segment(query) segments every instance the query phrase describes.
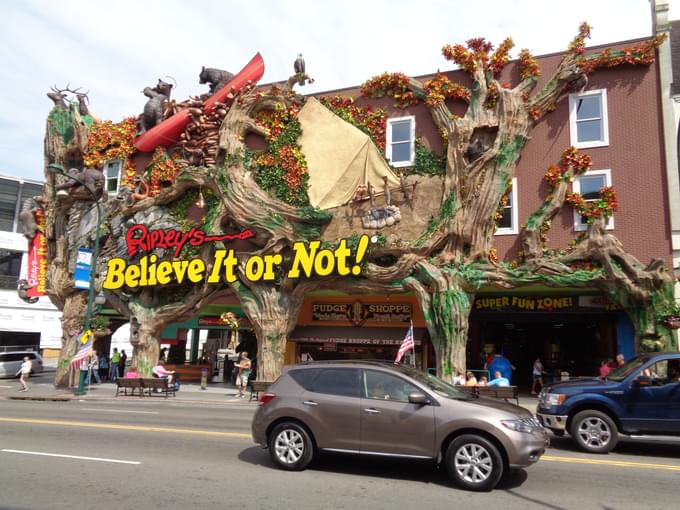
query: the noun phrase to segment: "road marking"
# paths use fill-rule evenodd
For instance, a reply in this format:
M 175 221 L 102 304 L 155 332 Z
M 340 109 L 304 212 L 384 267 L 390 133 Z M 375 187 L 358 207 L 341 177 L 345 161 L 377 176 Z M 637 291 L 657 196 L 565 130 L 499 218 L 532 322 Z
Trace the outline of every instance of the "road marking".
M 14 387 L 12 386 L 0 385 L 0 388 L 5 388 L 9 389 Z
M 120 413 L 126 413 L 149 414 L 154 414 L 158 415 L 161 412 L 153 411 L 146 411 L 124 410 L 108 409 L 86 408 L 81 408 L 78 410 L 91 411 L 101 412 Z
M 125 425 L 102 423 L 59 420 L 30 419 L 26 418 L 12 418 L 0 417 L 0 422 L 67 426 L 116 430 L 125 430 L 147 432 L 157 432 L 198 435 L 235 438 L 252 439 L 252 435 L 245 433 L 209 431 L 203 430 L 173 428 L 150 426 Z
M 598 465 L 606 465 L 616 467 L 624 467 L 648 469 L 666 470 L 671 471 L 680 471 L 680 465 L 676 465 L 649 463 L 623 461 L 594 459 L 575 457 L 563 457 L 548 455 L 541 456 L 541 461 L 570 463 Z
M 125 464 L 138 465 L 142 462 L 120 460 L 116 459 L 100 458 L 89 457 L 58 454 L 42 452 L 37 452 L 16 450 L 6 449 L 2 449 L 1 452 L 30 455 L 44 456 L 64 458 L 95 461 L 114 463 Z

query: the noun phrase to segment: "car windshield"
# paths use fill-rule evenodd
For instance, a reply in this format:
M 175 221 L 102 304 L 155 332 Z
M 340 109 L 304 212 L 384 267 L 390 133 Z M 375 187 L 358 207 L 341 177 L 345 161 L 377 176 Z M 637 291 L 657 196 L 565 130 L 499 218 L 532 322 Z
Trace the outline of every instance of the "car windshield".
M 465 400 L 470 400 L 475 398 L 473 395 L 462 391 L 447 383 L 435 376 L 412 368 L 404 367 L 400 367 L 400 370 L 413 379 L 426 386 L 432 391 L 439 395 L 444 397 Z
M 641 356 L 632 359 L 621 366 L 611 371 L 606 377 L 607 381 L 608 380 L 619 382 L 622 381 L 630 375 L 635 372 L 644 364 L 649 360 L 649 356 Z

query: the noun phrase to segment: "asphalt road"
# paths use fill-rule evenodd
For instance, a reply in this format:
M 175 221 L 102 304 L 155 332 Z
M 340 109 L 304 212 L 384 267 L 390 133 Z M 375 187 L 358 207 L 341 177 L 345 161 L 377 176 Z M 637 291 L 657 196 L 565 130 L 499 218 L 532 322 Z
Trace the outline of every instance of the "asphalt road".
M 585 509 L 678 508 L 680 473 L 680 445 L 622 445 L 614 455 L 596 456 L 576 452 L 567 439 L 555 439 L 544 460 L 531 468 L 510 474 L 493 493 L 469 493 L 451 486 L 444 471 L 429 464 L 333 455 L 324 456 L 305 472 L 285 472 L 274 468 L 266 452 L 252 443 L 249 426 L 254 407 L 245 405 L 180 404 L 162 400 L 154 401 L 50 402 L 0 400 L 0 509 L 105 509 L 176 508 L 341 509 L 412 509 L 417 508 L 514 509 L 518 508 Z M 49 456 L 43 454 L 75 456 L 84 458 Z

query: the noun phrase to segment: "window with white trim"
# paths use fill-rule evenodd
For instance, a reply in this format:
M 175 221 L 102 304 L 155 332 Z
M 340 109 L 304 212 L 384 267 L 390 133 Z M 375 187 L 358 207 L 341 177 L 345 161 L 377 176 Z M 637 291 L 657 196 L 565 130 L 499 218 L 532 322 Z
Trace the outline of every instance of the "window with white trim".
M 109 160 L 104 166 L 104 174 L 106 181 L 106 190 L 108 194 L 115 194 L 118 192 L 121 178 L 122 166 L 122 160 Z
M 511 189 L 507 195 L 508 199 L 507 203 L 502 207 L 501 214 L 502 214 L 501 218 L 496 221 L 497 229 L 494 235 L 509 235 L 518 233 L 518 228 L 517 185 L 517 178 L 513 178 L 511 182 Z
M 579 149 L 609 146 L 606 89 L 600 89 L 569 95 L 570 117 L 570 133 L 571 145 Z
M 608 168 L 603 170 L 591 170 L 579 176 L 574 177 L 573 186 L 573 192 L 581 194 L 586 202 L 594 202 L 600 198 L 600 191 L 603 187 L 607 187 L 611 186 L 611 172 Z M 580 231 L 586 230 L 588 225 L 587 218 L 583 217 L 577 210 L 574 210 L 574 226 L 575 230 Z M 614 223 L 613 217 L 609 217 L 606 226 L 607 229 L 614 229 Z
M 397 167 L 413 166 L 415 158 L 415 116 L 409 116 L 403 117 L 387 119 L 386 140 L 386 157 L 392 166 Z

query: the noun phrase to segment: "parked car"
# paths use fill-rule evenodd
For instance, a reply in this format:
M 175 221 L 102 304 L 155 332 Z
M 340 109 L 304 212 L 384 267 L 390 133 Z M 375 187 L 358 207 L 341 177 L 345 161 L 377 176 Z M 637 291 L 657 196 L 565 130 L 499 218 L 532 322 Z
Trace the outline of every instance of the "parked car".
M 27 356 L 32 362 L 32 369 L 31 374 L 43 372 L 43 361 L 41 357 L 37 352 L 29 351 L 13 351 L 9 352 L 0 352 L 0 378 L 14 377 L 21 367 L 23 360 L 23 358 Z
M 463 488 L 480 491 L 493 489 L 508 469 L 528 466 L 538 461 L 548 445 L 548 435 L 535 417 L 526 409 L 495 399 L 479 398 L 463 392 L 433 376 L 411 368 L 378 361 L 321 361 L 300 364 L 290 368 L 261 396 L 252 424 L 253 440 L 268 449 L 275 464 L 286 470 L 301 470 L 306 468 L 319 451 L 337 452 L 431 460 L 445 465 L 452 479 Z
M 604 378 L 581 379 L 548 386 L 540 393 L 537 414 L 543 425 L 558 435 L 563 435 L 567 430 L 578 447 L 585 451 L 595 453 L 607 453 L 615 447 L 620 437 L 642 438 L 666 436 L 680 437 L 680 352 L 647 354 L 639 356 L 611 372 Z

